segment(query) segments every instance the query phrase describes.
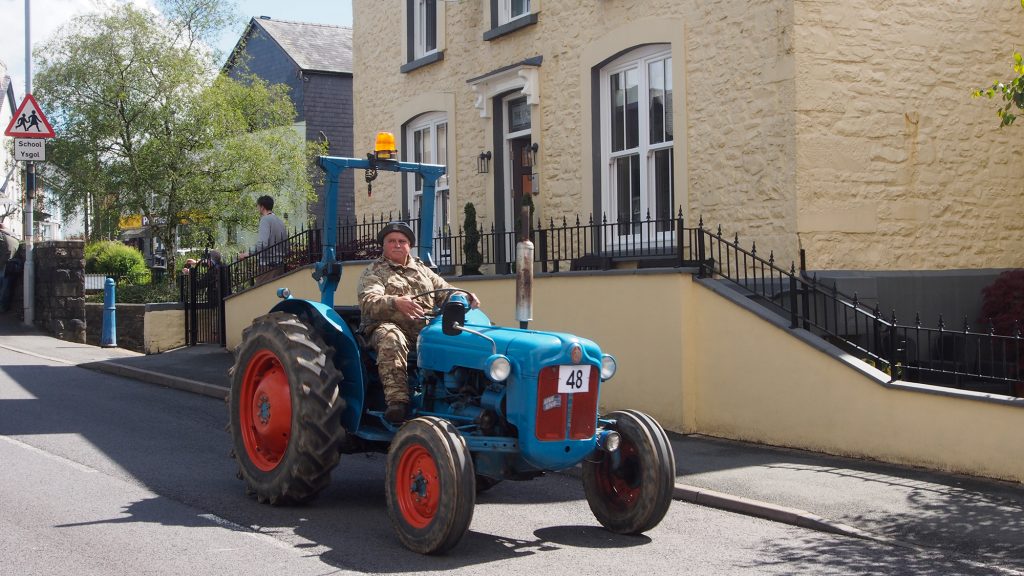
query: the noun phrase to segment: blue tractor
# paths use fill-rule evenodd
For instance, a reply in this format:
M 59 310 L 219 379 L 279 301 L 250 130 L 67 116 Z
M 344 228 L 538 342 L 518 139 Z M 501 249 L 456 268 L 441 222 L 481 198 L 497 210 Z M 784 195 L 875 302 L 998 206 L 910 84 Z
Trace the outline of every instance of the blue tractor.
M 230 428 L 240 477 L 257 500 L 275 505 L 307 502 L 325 488 L 342 453 L 386 452 L 386 496 L 389 516 L 402 544 L 421 554 L 443 553 L 457 544 L 471 523 L 476 494 L 504 480 L 523 480 L 580 465 L 586 499 L 599 522 L 611 531 L 626 534 L 642 533 L 658 525 L 671 503 L 675 474 L 674 456 L 665 430 L 652 417 L 632 409 L 598 415 L 599 389 L 616 373 L 616 361 L 592 341 L 569 334 L 526 329 L 532 273 L 532 246 L 527 239 L 518 246 L 517 273 L 519 328 L 496 327 L 481 309 L 470 309 L 466 295 L 455 289 L 444 295 L 418 340 L 415 357 L 410 359 L 411 419 L 397 427 L 383 418 L 384 398 L 371 351 L 354 329 L 359 325 L 359 307 L 334 306 L 334 296 L 343 268 L 336 258 L 336 214 L 326 210 L 323 255 L 313 274 L 321 290 L 320 302 L 292 298 L 286 289 L 278 289 L 282 300 L 245 330 L 231 371 Z M 392 146 L 383 145 L 365 158 L 320 157 L 319 164 L 327 176 L 326 206 L 334 206 L 340 174 L 347 169 L 366 170 L 368 178 L 380 170 L 416 173 L 423 178 L 423 203 L 417 241 L 420 259 L 431 265 L 434 186 L 445 167 L 397 161 Z

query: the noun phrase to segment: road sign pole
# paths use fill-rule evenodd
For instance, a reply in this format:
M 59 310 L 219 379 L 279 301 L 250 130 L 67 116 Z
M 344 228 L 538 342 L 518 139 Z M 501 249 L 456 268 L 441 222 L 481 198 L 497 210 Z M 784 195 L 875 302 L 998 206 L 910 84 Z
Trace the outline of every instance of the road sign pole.
M 24 324 L 28 326 L 34 326 L 34 288 L 35 282 L 33 244 L 33 200 L 35 192 L 35 169 L 34 162 L 30 161 L 26 165 L 26 190 L 24 203 L 23 224 L 23 241 L 25 248 L 25 259 L 23 271 Z M 30 14 L 30 0 L 25 0 L 25 79 L 26 97 L 31 96 L 31 80 L 32 76 L 31 61 Z
M 25 247 L 25 259 L 23 271 L 24 319 L 24 325 L 33 326 L 34 322 L 34 288 L 35 284 L 34 263 L 34 237 L 33 230 L 34 226 L 33 201 L 35 193 L 35 163 L 30 161 L 26 163 L 26 189 L 24 205 L 23 224 L 24 228 L 23 237 L 23 243 Z

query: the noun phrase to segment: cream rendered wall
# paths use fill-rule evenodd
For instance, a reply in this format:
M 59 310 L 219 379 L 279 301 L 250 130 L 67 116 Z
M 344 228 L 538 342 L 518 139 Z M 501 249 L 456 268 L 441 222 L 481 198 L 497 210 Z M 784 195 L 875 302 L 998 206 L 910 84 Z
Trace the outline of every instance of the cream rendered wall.
M 319 287 L 312 277 L 313 266 L 307 266 L 265 283 L 255 288 L 228 297 L 225 302 L 226 347 L 230 350 L 236 349 L 241 342 L 243 330 L 252 324 L 252 320 L 268 312 L 280 300 L 277 296 L 278 288 L 288 288 L 295 298 L 320 301 Z M 359 277 L 366 265 L 365 263 L 346 263 L 336 292 L 335 305 L 356 305 L 356 289 Z
M 667 429 L 873 459 L 1024 482 L 1024 449 L 1016 439 L 1024 425 L 1024 400 L 984 400 L 986 395 L 952 390 L 937 395 L 935 386 L 908 384 L 886 385 L 885 375 L 825 344 L 815 346 L 795 336 L 804 333 L 776 325 L 754 312 L 754 304 L 733 301 L 693 280 L 688 272 L 621 272 L 601 274 L 575 273 L 541 276 L 535 280 L 532 329 L 567 332 L 592 339 L 618 360 L 619 372 L 601 388 L 601 412 L 631 407 L 651 414 Z M 319 298 L 306 269 L 227 300 L 228 348 L 238 346 L 241 330 L 273 305 L 273 286 L 288 286 L 296 295 Z M 454 283 L 478 294 L 489 317 L 498 325 L 515 326 L 515 282 L 505 277 L 452 278 Z M 363 264 L 346 265 L 336 303 L 352 305 Z
M 145 312 L 145 318 L 143 324 L 143 338 L 145 353 L 150 354 L 158 353 L 185 346 L 185 313 L 183 309 L 174 310 L 158 310 Z
M 995 101 L 972 99 L 969 91 L 1011 77 L 1012 50 L 1019 50 L 1024 13 L 1019 3 L 999 0 L 880 1 L 856 0 L 849 2 L 796 1 L 795 8 L 797 175 L 798 231 L 812 268 L 939 269 L 1024 266 L 1024 165 L 1018 161 L 1023 134 L 1019 127 L 999 130 Z
M 683 383 L 689 401 L 694 401 L 692 420 L 687 429 L 715 436 L 804 449 L 1024 482 L 1024 446 L 1016 440 L 1024 423 L 1024 400 L 982 401 L 986 395 L 915 384 L 883 385 L 889 379 L 882 373 L 849 356 L 838 358 L 794 337 L 792 331 L 774 324 L 697 283 L 691 285 L 693 330 L 683 335 L 691 357 L 697 360 L 692 378 Z

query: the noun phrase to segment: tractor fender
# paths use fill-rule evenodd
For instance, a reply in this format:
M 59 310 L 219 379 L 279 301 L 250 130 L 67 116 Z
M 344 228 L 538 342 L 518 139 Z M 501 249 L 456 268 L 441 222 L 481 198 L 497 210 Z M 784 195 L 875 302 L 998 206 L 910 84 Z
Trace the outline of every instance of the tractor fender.
M 310 324 L 312 328 L 322 335 L 327 345 L 334 349 L 332 360 L 337 368 L 342 372 L 343 380 L 340 385 L 340 394 L 347 404 L 342 416 L 342 424 L 349 433 L 357 433 L 365 401 L 365 388 L 367 380 L 361 357 L 362 352 L 354 334 L 351 329 L 335 310 L 318 302 L 303 299 L 287 298 L 277 303 L 271 310 L 292 313 Z

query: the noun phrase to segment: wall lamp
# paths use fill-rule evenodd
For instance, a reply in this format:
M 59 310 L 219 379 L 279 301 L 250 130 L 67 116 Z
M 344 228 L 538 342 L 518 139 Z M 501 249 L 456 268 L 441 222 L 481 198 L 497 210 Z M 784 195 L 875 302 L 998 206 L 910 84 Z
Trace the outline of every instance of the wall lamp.
M 489 163 L 492 157 L 492 153 L 489 151 L 484 151 L 479 154 L 477 160 L 477 173 L 481 174 L 489 172 Z
M 531 192 L 535 195 L 539 194 L 540 190 L 539 183 L 539 176 L 537 160 L 537 154 L 539 149 L 539 145 L 537 142 L 533 142 L 530 147 L 531 155 L 531 173 L 530 177 L 531 183 Z

